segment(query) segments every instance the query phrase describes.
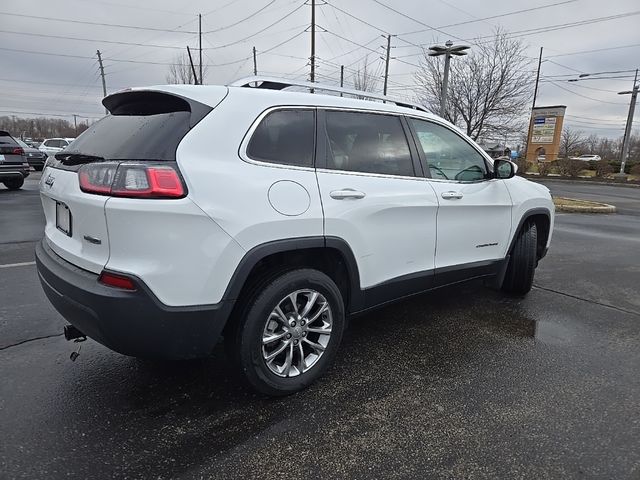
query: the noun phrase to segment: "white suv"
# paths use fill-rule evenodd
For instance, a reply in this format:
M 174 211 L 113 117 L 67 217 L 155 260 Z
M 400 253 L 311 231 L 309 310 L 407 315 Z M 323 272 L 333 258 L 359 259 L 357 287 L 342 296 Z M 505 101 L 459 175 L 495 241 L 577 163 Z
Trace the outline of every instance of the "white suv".
M 65 151 L 49 161 L 39 186 L 46 219 L 45 237 L 36 250 L 39 275 L 49 300 L 71 324 L 65 331 L 68 339 L 86 335 L 122 354 L 145 357 L 191 358 L 209 355 L 221 336 L 248 383 L 260 391 L 277 396 L 297 391 L 317 379 L 336 355 L 348 316 L 421 292 L 482 276 L 509 293 L 524 294 L 530 290 L 537 262 L 548 252 L 555 210 L 548 189 L 514 175 L 516 166 L 507 160 L 493 160 L 454 126 L 416 106 L 285 90 L 290 85 L 378 98 L 372 94 L 312 84 L 254 77 L 226 86 L 163 86 L 126 90 L 106 97 L 103 102 L 111 114 L 90 127 Z
M 74 138 L 50 138 L 43 141 L 38 148 L 42 152 L 49 156 L 54 155 L 59 152 L 63 150 L 73 142 Z

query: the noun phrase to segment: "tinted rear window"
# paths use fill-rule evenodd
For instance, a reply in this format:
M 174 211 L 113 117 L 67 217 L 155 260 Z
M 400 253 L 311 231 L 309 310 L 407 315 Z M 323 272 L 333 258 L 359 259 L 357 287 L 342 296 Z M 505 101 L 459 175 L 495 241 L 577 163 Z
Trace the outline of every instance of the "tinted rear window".
M 257 127 L 248 145 L 247 154 L 251 159 L 280 164 L 313 167 L 315 128 L 315 114 L 314 110 L 294 109 L 292 110 L 279 110 L 268 114 Z
M 0 146 L 18 146 L 17 142 L 7 133 L 5 132 L 0 132 Z
M 209 107 L 171 95 L 154 92 L 133 92 L 112 95 L 104 101 L 112 113 L 92 125 L 75 140 L 65 153 L 101 157 L 107 160 L 141 160 L 174 161 L 178 145 L 186 133 L 212 109 Z

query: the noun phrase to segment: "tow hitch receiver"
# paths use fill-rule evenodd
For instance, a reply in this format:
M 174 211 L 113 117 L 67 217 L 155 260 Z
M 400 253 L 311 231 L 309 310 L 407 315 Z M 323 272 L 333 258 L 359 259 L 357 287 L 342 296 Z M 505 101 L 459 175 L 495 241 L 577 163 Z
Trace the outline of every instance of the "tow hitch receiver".
M 72 325 L 66 325 L 64 328 L 64 336 L 66 340 L 70 341 L 72 340 L 76 343 L 85 341 L 87 337 L 78 329 Z M 78 350 L 71 353 L 70 356 L 71 361 L 75 361 L 79 356 L 81 348 L 81 345 L 78 345 Z

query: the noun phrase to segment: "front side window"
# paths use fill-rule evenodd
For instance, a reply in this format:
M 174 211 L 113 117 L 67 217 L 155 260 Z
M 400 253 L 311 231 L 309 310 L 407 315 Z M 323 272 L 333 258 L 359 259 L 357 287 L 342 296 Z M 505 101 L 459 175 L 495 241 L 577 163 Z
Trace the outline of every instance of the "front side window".
M 326 129 L 328 138 L 327 155 L 327 168 L 330 169 L 390 175 L 409 176 L 414 176 L 414 170 L 407 140 L 399 117 L 388 115 L 356 112 L 326 111 Z
M 266 162 L 309 167 L 313 166 L 315 127 L 315 114 L 314 110 L 293 109 L 289 110 L 279 110 L 269 113 L 260 123 L 253 134 L 247 148 L 247 155 L 252 159 Z
M 487 177 L 487 169 L 482 155 L 460 136 L 451 130 L 438 124 L 427 121 L 410 118 L 410 120 L 416 132 L 419 141 L 419 145 L 424 153 L 432 179 L 439 179 L 461 181 L 478 181 Z

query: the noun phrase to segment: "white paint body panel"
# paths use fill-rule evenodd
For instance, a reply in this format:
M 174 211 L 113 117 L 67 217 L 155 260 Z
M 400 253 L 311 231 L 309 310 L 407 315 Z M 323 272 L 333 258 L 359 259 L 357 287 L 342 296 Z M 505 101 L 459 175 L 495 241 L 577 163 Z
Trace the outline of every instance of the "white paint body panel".
M 97 195 L 91 195 L 81 192 L 76 173 L 47 167 L 43 172 L 40 182 L 41 199 L 46 220 L 45 229 L 45 239 L 54 252 L 64 259 L 77 266 L 94 273 L 100 273 L 109 258 L 109 240 L 104 210 L 104 206 L 108 197 Z M 70 211 L 72 237 L 68 236 L 56 227 L 56 201 L 66 204 Z M 85 235 L 101 240 L 99 245 L 84 240 Z M 52 185 L 46 184 L 48 178 Z
M 110 256 L 105 268 L 114 271 L 133 274 L 141 278 L 145 283 L 164 304 L 171 306 L 181 306 L 214 304 L 220 301 L 232 275 L 245 252 L 239 245 L 188 198 L 177 200 L 158 200 L 117 198 L 111 197 L 107 202 L 105 208 L 110 240 Z
M 511 196 L 513 204 L 512 215 L 512 222 L 515 228 L 524 214 L 531 210 L 541 208 L 547 209 L 551 214 L 549 234 L 546 247 L 550 246 L 554 226 L 555 216 L 555 207 L 548 188 L 546 186 L 529 181 L 521 177 L 514 177 L 505 181 L 505 184 Z
M 396 277 L 433 269 L 436 243 L 436 217 L 438 206 L 436 196 L 425 179 L 371 175 L 318 169 L 318 178 L 325 214 L 325 235 L 344 239 L 350 246 L 358 264 L 361 288 L 367 288 Z M 347 189 L 364 193 L 366 197 L 358 199 L 333 199 L 330 192 Z
M 431 180 L 429 183 L 436 193 L 439 204 L 437 224 L 438 238 L 435 263 L 436 268 L 441 268 L 468 263 L 504 258 L 511 238 L 512 220 L 512 201 L 503 180 L 489 180 L 467 183 Z M 462 195 L 462 198 L 443 199 L 442 193 L 452 192 Z

